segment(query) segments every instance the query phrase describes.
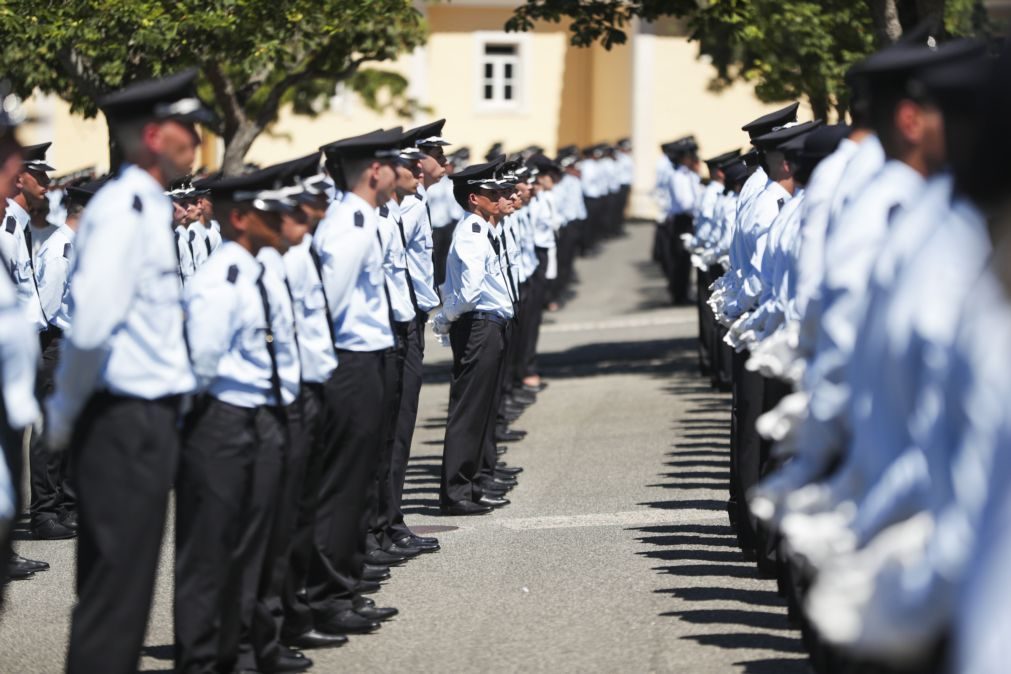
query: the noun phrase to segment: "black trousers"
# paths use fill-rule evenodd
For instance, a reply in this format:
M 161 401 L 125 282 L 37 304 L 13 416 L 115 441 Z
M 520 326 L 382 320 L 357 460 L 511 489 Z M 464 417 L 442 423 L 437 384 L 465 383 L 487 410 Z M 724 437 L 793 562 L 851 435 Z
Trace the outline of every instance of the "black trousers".
M 315 543 L 315 530 L 317 522 L 317 509 L 322 469 L 327 464 L 332 446 L 323 436 L 322 429 L 333 424 L 325 418 L 331 409 L 324 403 L 325 383 L 303 383 L 302 400 L 303 432 L 307 449 L 305 475 L 298 501 L 298 510 L 292 540 L 288 574 L 285 580 L 282 598 L 284 617 L 282 628 L 282 637 L 293 637 L 301 635 L 313 628 L 313 618 L 306 592 L 310 567 L 315 563 L 322 567 L 321 552 Z
M 371 507 L 366 534 L 366 550 L 389 549 L 393 542 L 391 529 L 394 495 L 394 478 L 392 470 L 400 403 L 402 394 L 403 371 L 407 353 L 408 323 L 395 323 L 396 346 L 385 354 L 383 373 L 384 379 L 383 388 L 384 396 L 382 404 L 383 416 L 381 429 L 382 437 L 382 449 L 376 469 L 373 492 L 369 500 Z
M 3 456 L 9 471 L 14 493 L 14 515 L 15 519 L 21 511 L 23 499 L 22 489 L 23 473 L 23 444 L 24 430 L 11 428 L 8 423 L 4 406 L 0 399 L 0 446 L 3 450 Z M 8 528 L 0 532 L 0 608 L 3 604 L 4 592 L 8 579 L 8 573 L 9 561 L 13 553 L 12 543 L 10 532 L 14 525 L 13 520 Z
M 493 479 L 498 456 L 497 451 L 497 443 L 495 437 L 495 429 L 498 419 L 498 412 L 503 401 L 510 345 L 514 329 L 514 321 L 509 321 L 505 326 L 502 334 L 503 346 L 502 354 L 499 360 L 499 366 L 496 376 L 496 384 L 493 404 L 494 416 L 493 420 L 495 423 L 488 424 L 482 443 L 482 455 L 479 481 L 483 484 Z
M 673 217 L 672 243 L 673 247 L 671 278 L 671 290 L 672 298 L 675 304 L 686 304 L 688 300 L 692 266 L 690 254 L 685 248 L 681 239 L 682 234 L 694 232 L 693 217 L 689 214 L 683 213 Z
M 81 413 L 72 438 L 72 477 L 79 499 L 79 520 L 76 582 L 78 602 L 73 611 L 66 671 L 73 674 L 89 674 L 93 672 L 132 674 L 136 672 L 154 590 L 169 493 L 175 478 L 179 454 L 179 400 L 175 398 L 151 401 L 100 394 L 94 395 Z
M 619 235 L 623 235 L 625 231 L 625 218 L 628 210 L 628 206 L 630 198 L 631 186 L 630 184 L 622 184 L 619 192 L 620 206 L 618 229 Z
M 715 326 L 716 322 L 711 309 L 707 303 L 710 295 L 708 277 L 708 272 L 697 269 L 697 282 L 698 286 L 697 301 L 699 334 L 698 345 L 699 369 L 702 376 L 707 376 L 712 372 L 713 360 L 712 348 L 714 340 Z
M 474 318 L 472 314 L 464 314 L 451 325 L 450 333 L 453 361 L 450 389 L 449 412 L 445 437 L 440 492 L 440 499 L 443 504 L 479 499 L 482 494 L 478 483 L 484 454 L 483 445 L 491 427 L 492 434 L 496 415 L 495 406 L 505 342 L 505 325 L 490 320 Z
M 326 422 L 321 435 L 331 446 L 321 467 L 315 532 L 316 544 L 321 553 L 310 566 L 307 595 L 315 619 L 324 620 L 337 611 L 351 608 L 363 570 L 366 540 L 377 468 L 383 448 L 383 423 L 385 351 L 363 352 L 338 350 L 339 365 L 325 388 Z
M 529 286 L 526 299 L 528 303 L 527 314 L 521 321 L 522 338 L 524 357 L 521 376 L 526 377 L 538 376 L 536 358 L 540 327 L 543 319 L 544 305 L 548 281 L 545 276 L 548 262 L 547 249 L 543 248 L 535 248 L 538 261 L 538 266 L 529 280 Z
M 423 374 L 423 364 L 425 345 L 425 325 L 420 318 L 409 323 L 404 338 L 405 347 L 401 379 L 401 389 L 399 411 L 397 416 L 389 483 L 391 490 L 387 511 L 388 537 L 395 541 L 412 534 L 405 522 L 402 510 L 402 500 L 413 437 L 416 425 Z
M 511 366 L 507 371 L 507 376 L 511 376 L 512 380 L 511 388 L 515 389 L 523 385 L 523 380 L 526 375 L 527 356 L 525 342 L 527 338 L 526 326 L 532 319 L 530 313 L 532 305 L 529 298 L 531 291 L 532 277 L 520 284 L 519 294 L 520 299 L 516 306 L 516 318 L 513 337 L 510 343 L 510 349 L 512 360 Z
M 754 426 L 764 407 L 764 380 L 762 376 L 744 368 L 750 354 L 746 351 L 734 354 L 734 372 L 732 418 L 730 500 L 729 506 L 740 544 L 746 551 L 754 551 L 758 545 L 757 522 L 750 512 L 746 498 L 749 489 L 759 481 L 761 472 L 762 440 Z
M 282 476 L 286 438 L 284 410 L 273 408 L 242 408 L 211 398 L 200 400 L 189 421 L 182 451 L 176 490 L 175 643 L 177 672 L 209 672 L 257 668 L 251 649 L 253 620 L 265 564 L 274 557 L 271 537 Z M 240 660 L 240 643 L 246 643 Z
M 42 434 L 32 433 L 29 449 L 30 479 L 31 498 L 29 506 L 32 526 L 37 526 L 48 519 L 58 519 L 64 512 L 76 510 L 76 498 L 69 479 L 69 464 L 71 453 L 66 451 L 55 454 L 49 450 Z M 39 400 L 45 400 L 54 391 L 54 375 L 58 362 L 60 338 L 43 338 L 43 347 L 41 361 L 36 380 L 36 395 Z
M 433 240 L 433 251 L 434 281 L 436 290 L 444 283 L 445 279 L 448 254 L 452 241 L 455 222 L 441 227 L 433 228 L 432 232 Z
M 663 222 L 658 224 L 655 234 L 654 247 L 654 255 L 667 282 L 669 293 L 673 302 L 674 292 L 673 278 L 674 274 L 674 250 L 673 235 L 674 227 L 673 218 L 669 217 Z
M 302 524 L 301 507 L 310 448 L 305 415 L 307 404 L 304 399 L 311 397 L 304 385 L 299 400 L 285 408 L 286 442 L 283 448 L 280 481 L 268 547 L 258 590 L 254 616 L 251 646 L 260 669 L 270 670 L 282 652 L 280 642 L 284 625 L 286 596 L 290 589 L 291 561 L 295 553 L 296 537 Z M 240 661 L 246 660 L 247 643 L 240 644 Z
M 584 201 L 587 211 L 586 225 L 583 231 L 583 237 L 581 243 L 581 251 L 584 255 L 595 249 L 601 237 L 604 224 L 604 219 L 606 218 L 604 202 L 602 198 L 596 197 L 584 197 Z

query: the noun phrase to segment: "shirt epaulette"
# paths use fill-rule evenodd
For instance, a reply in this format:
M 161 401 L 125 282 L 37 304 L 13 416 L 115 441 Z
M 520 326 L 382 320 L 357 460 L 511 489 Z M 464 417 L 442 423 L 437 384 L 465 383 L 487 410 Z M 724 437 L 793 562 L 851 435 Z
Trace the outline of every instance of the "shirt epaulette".
M 232 284 L 235 284 L 237 280 L 239 274 L 239 270 L 237 265 L 232 265 L 228 268 L 227 275 L 227 281 Z
M 143 205 L 142 201 L 138 195 L 134 195 L 132 206 L 133 210 L 139 213 L 143 213 Z
M 476 223 L 472 223 L 472 231 L 475 233 L 479 233 L 481 232 L 481 228 L 480 224 Z
M 387 218 L 389 215 L 389 210 L 388 206 L 384 205 L 379 208 L 379 215 L 384 218 Z
M 70 243 L 65 243 L 63 250 L 63 257 L 69 260 L 72 248 L 72 247 Z
M 11 234 L 15 233 L 16 227 L 16 221 L 14 216 L 8 216 L 5 222 L 5 227 L 7 232 Z
M 357 210 L 354 215 L 354 226 L 360 228 L 364 227 L 365 219 L 363 213 Z
M 188 233 L 188 238 L 189 242 L 193 243 L 195 236 L 195 231 L 191 230 Z
M 779 210 L 781 211 L 785 203 L 785 199 L 781 198 L 777 200 L 778 211 Z

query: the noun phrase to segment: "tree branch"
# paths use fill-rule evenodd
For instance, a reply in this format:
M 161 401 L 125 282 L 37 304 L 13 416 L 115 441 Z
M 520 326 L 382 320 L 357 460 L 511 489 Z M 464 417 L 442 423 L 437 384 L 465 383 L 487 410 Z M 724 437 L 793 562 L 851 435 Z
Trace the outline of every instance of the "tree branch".
M 216 99 L 224 113 L 224 121 L 223 136 L 227 142 L 242 125 L 248 120 L 245 112 L 236 95 L 235 89 L 231 80 L 223 71 L 217 61 L 208 61 L 203 64 L 203 70 L 214 91 Z
M 262 130 L 276 117 L 281 101 L 286 93 L 293 87 L 311 77 L 315 72 L 315 67 L 324 57 L 327 48 L 325 47 L 318 51 L 301 67 L 283 78 L 272 87 L 266 97 L 256 117 L 256 125 Z M 361 57 L 357 59 L 352 59 L 348 66 L 336 73 L 328 73 L 328 77 L 340 82 L 355 73 L 363 62 L 370 60 L 366 57 Z

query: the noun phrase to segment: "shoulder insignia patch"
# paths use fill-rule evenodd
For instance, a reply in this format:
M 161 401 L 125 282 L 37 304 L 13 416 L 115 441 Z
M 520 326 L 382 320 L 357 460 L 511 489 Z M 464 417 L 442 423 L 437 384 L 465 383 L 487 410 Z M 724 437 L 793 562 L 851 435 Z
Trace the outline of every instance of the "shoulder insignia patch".
M 72 249 L 72 245 L 69 243 L 65 243 L 63 250 L 63 257 L 69 260 L 71 253 Z
M 17 223 L 14 216 L 8 216 L 5 221 L 5 228 L 8 233 L 12 234 L 15 232 Z
M 479 223 L 472 223 L 472 231 L 475 233 L 480 233 L 481 231 L 481 227 Z
M 228 268 L 227 275 L 227 281 L 232 284 L 236 283 L 239 273 L 238 265 L 232 265 Z
M 777 200 L 778 211 L 779 210 L 781 211 L 785 203 L 785 199 L 781 198 Z
M 380 216 L 385 218 L 389 216 L 389 209 L 387 205 L 382 205 L 379 209 L 379 214 Z
M 354 226 L 360 228 L 364 227 L 365 219 L 364 214 L 357 210 L 354 215 Z
M 191 229 L 188 233 L 188 241 L 192 243 L 195 239 L 195 231 Z
M 133 200 L 132 207 L 137 213 L 142 213 L 143 209 L 143 204 L 139 196 L 140 195 L 135 195 Z

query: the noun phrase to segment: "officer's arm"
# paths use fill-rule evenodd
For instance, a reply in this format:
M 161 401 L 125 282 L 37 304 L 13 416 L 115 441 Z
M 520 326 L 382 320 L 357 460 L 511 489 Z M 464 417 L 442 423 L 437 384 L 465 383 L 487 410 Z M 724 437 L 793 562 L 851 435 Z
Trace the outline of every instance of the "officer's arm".
M 8 425 L 15 429 L 24 428 L 33 422 L 39 415 L 35 392 L 35 378 L 39 354 L 38 337 L 16 299 L 14 289 L 9 279 L 4 275 L 0 275 L 0 369 L 0 382 Z
M 211 278 L 203 273 L 197 283 L 188 284 L 186 292 L 187 331 L 193 368 L 200 389 L 206 389 L 217 375 L 218 364 L 233 342 L 238 328 L 238 321 L 236 317 L 237 293 L 234 283 L 239 282 L 236 267 L 230 267 L 224 278 Z
M 478 303 L 485 277 L 485 248 L 488 244 L 484 231 L 474 232 L 469 223 L 463 223 L 456 236 L 454 247 L 460 266 L 460 285 L 451 301 L 447 303 L 444 312 L 451 321 L 468 312 L 474 310 Z
M 71 244 L 60 239 L 51 238 L 44 254 L 39 261 L 37 280 L 39 297 L 46 316 L 50 321 L 59 309 L 63 298 L 70 267 Z
M 336 317 L 340 315 L 348 301 L 366 261 L 370 246 L 378 246 L 375 227 L 355 227 L 350 223 L 332 222 L 312 244 L 319 254 L 322 267 L 322 277 L 326 290 L 326 295 L 332 316 Z

